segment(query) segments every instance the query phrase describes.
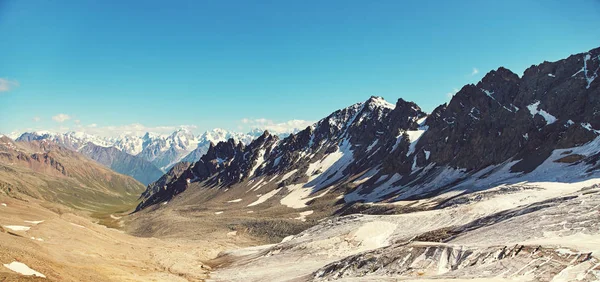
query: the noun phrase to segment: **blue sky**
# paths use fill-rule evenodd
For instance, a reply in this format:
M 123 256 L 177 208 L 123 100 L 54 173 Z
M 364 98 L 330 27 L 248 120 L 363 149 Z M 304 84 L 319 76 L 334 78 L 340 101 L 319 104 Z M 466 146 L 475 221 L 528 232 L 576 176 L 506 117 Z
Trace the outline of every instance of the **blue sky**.
M 261 123 L 278 124 L 293 120 L 315 121 L 335 110 L 378 94 L 393 103 L 400 97 L 417 102 L 426 112 L 448 100 L 448 94 L 468 83 L 475 83 L 489 70 L 504 66 L 520 74 L 530 65 L 562 58 L 600 46 L 600 0 L 555 1 L 551 0 L 525 1 L 354 1 L 84 1 L 32 1 L 0 0 L 0 132 L 35 130 L 102 130 L 114 133 L 132 126 L 142 130 L 167 130 L 180 125 L 192 125 L 197 132 L 217 127 L 241 131 Z

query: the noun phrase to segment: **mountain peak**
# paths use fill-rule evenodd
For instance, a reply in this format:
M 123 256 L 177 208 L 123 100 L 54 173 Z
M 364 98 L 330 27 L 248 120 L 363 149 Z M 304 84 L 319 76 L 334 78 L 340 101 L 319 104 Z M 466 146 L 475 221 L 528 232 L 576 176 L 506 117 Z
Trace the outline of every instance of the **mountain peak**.
M 517 81 L 519 80 L 519 76 L 510 70 L 502 66 L 495 70 L 492 70 L 489 72 L 482 78 L 481 83 L 489 83 L 500 80 L 509 81 Z
M 191 135 L 193 133 L 187 128 L 183 128 L 183 127 L 174 131 L 171 135 L 172 136 Z
M 383 97 L 379 96 L 371 96 L 364 104 L 366 105 L 364 106 L 369 106 L 370 108 L 377 107 L 381 107 L 385 108 L 394 109 L 395 107 L 395 105 L 386 101 Z
M 263 134 L 265 130 L 263 129 L 258 128 L 254 128 L 252 129 L 247 133 L 250 135 L 255 136 L 259 136 Z

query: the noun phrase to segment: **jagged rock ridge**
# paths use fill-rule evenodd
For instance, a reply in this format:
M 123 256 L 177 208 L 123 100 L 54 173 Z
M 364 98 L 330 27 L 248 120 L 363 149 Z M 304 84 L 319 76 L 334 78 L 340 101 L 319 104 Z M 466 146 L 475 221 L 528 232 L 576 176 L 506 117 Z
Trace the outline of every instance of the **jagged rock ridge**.
M 232 140 L 210 146 L 206 154 L 176 179 L 172 179 L 159 194 L 146 193 L 138 209 L 169 199 L 187 189 L 191 183 L 197 182 L 206 187 L 227 187 L 259 191 L 267 183 L 275 183 L 283 205 L 296 208 L 303 207 L 321 191 L 342 194 L 346 203 L 392 201 L 430 197 L 456 187 L 469 186 L 473 191 L 488 187 L 495 181 L 510 179 L 517 180 L 552 178 L 566 180 L 572 177 L 582 177 L 598 168 L 600 155 L 597 147 L 600 124 L 600 98 L 597 74 L 600 63 L 600 48 L 555 62 L 547 62 L 528 68 L 521 77 L 502 67 L 487 74 L 479 83 L 464 86 L 449 102 L 436 108 L 430 115 L 426 115 L 416 104 L 399 99 L 394 106 L 378 96 L 335 112 L 304 130 L 280 140 L 267 132 L 246 146 Z M 575 171 L 581 171 L 582 175 L 570 174 L 556 165 L 558 162 Z

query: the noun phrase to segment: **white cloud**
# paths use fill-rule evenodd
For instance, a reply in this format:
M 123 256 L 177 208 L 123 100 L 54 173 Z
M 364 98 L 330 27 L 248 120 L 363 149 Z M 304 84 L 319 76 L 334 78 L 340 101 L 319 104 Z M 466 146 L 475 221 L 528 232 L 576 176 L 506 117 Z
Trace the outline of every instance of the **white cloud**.
M 257 128 L 269 131 L 276 134 L 290 133 L 294 133 L 300 131 L 313 124 L 313 121 L 299 120 L 291 120 L 283 122 L 278 123 L 271 120 L 264 118 L 252 119 L 244 118 L 239 121 L 249 127 L 249 129 L 253 128 Z
M 0 78 L 0 92 L 7 92 L 14 88 L 19 86 L 19 82 L 15 80 L 11 80 L 6 78 Z
M 477 68 L 473 67 L 471 74 L 471 76 L 473 76 L 479 73 L 479 70 Z
M 37 117 L 33 117 L 32 119 L 34 122 L 38 122 L 41 121 L 41 118 L 36 116 Z
M 61 123 L 70 119 L 72 117 L 66 114 L 60 113 L 60 114 L 53 116 L 52 119 L 57 122 Z

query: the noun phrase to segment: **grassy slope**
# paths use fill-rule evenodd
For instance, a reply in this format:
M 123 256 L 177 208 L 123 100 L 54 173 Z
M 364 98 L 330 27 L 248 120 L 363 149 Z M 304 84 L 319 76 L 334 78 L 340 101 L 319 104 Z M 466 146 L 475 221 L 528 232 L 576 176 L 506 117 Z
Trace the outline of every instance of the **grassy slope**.
M 59 162 L 65 169 L 66 174 L 58 173 L 45 163 L 33 163 L 33 160 L 23 161 L 16 158 L 0 158 L 0 193 L 16 198 L 23 198 L 27 196 L 61 204 L 102 217 L 115 212 L 123 212 L 135 207 L 139 196 L 144 190 L 144 185 L 129 176 L 119 174 L 75 152 L 60 148 L 51 148 L 47 154 L 55 162 Z M 20 142 L 16 144 L 21 151 L 30 154 L 36 153 L 31 149 L 36 145 Z

